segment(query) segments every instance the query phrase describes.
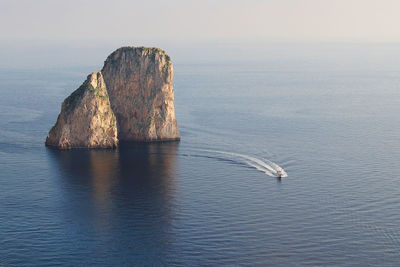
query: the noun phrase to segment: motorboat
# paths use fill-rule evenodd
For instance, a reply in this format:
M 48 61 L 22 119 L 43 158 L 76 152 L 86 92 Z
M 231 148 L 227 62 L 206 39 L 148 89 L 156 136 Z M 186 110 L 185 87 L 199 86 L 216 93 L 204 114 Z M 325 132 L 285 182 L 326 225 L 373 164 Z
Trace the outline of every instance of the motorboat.
M 279 179 L 280 178 L 284 177 L 286 173 L 285 172 L 281 167 L 277 167 L 279 168 L 276 168 L 276 175 Z

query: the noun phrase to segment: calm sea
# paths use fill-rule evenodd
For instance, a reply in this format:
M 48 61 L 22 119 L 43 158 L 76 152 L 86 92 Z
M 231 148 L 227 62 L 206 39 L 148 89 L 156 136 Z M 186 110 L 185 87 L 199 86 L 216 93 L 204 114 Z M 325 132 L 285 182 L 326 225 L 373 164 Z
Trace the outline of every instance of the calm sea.
M 55 122 L 63 99 L 82 83 L 87 75 L 100 67 L 44 69 L 1 69 L 0 75 L 0 266 L 65 265 L 185 265 L 256 265 L 287 266 L 311 265 L 370 266 L 394 266 L 400 263 L 400 68 L 376 69 L 363 66 L 325 68 L 321 65 L 299 68 L 275 61 L 175 64 L 175 107 L 182 138 L 181 143 L 139 144 L 122 144 L 119 150 L 82 150 L 60 151 L 45 148 L 44 143 L 48 131 Z M 280 180 L 267 173 L 274 162 L 286 170 L 288 177 Z

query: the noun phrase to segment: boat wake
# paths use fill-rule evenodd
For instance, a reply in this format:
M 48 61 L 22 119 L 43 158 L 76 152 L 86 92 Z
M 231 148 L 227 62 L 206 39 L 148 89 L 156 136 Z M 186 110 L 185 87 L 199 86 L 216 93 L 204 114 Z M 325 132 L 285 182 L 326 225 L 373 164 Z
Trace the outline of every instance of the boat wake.
M 268 176 L 280 178 L 284 178 L 288 176 L 284 169 L 277 164 L 273 162 L 263 158 L 258 158 L 249 155 L 231 152 L 221 151 L 215 150 L 195 149 L 196 151 L 206 153 L 208 153 L 204 155 L 200 155 L 196 154 L 197 155 L 186 154 L 184 155 L 191 156 L 206 157 L 210 158 L 214 158 L 232 161 L 237 163 L 244 164 L 259 171 L 263 172 Z

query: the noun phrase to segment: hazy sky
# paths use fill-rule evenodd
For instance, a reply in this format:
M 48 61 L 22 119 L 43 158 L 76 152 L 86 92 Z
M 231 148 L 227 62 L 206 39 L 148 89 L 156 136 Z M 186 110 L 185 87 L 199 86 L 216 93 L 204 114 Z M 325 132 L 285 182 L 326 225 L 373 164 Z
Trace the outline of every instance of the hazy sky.
M 77 40 L 90 39 L 113 40 L 165 40 L 188 41 L 233 40 L 255 41 L 259 40 L 314 41 L 372 41 L 387 42 L 400 41 L 400 0 L 195 0 L 80 0 L 0 0 L 0 41 L 6 41 L 18 39 L 33 40 Z
M 175 63 L 208 61 L 221 62 L 229 60 L 268 60 L 268 62 L 292 62 L 297 62 L 315 67 L 320 62 L 336 62 L 339 57 L 344 63 L 339 68 L 346 66 L 352 61 L 359 66 L 386 66 L 393 60 L 393 66 L 398 66 L 396 59 L 400 57 L 400 0 L 139 0 L 0 0 L 0 68 L 68 66 L 96 65 L 100 68 L 106 56 L 119 47 L 128 45 L 161 47 L 167 51 Z M 366 55 L 370 59 L 375 63 L 367 62 Z

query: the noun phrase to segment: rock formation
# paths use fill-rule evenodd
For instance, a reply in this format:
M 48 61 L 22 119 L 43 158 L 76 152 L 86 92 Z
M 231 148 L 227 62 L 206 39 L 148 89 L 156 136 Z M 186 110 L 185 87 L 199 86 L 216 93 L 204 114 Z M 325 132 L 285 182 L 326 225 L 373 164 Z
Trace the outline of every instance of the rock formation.
M 101 72 L 95 72 L 88 76 L 86 81 L 68 97 L 63 101 L 60 115 L 58 117 L 56 124 L 52 127 L 46 140 L 46 145 L 57 147 L 61 149 L 76 148 L 112 148 L 118 146 L 116 119 L 111 107 L 103 77 Z
M 112 53 L 107 59 L 102 70 L 109 94 L 112 108 L 116 116 L 119 134 L 118 136 L 119 140 L 132 141 L 142 141 L 175 140 L 179 139 L 179 133 L 174 110 L 174 91 L 172 82 L 173 72 L 173 67 L 170 58 L 163 50 L 156 48 L 143 48 L 123 47 Z
M 107 148 L 116 147 L 119 141 L 155 141 L 176 140 L 180 139 L 174 108 L 174 91 L 172 82 L 173 68 L 170 58 L 163 50 L 157 48 L 131 47 L 123 47 L 112 53 L 107 59 L 101 72 L 92 73 L 84 83 L 63 102 L 61 112 L 54 127 L 50 131 L 45 144 L 63 149 L 82 147 L 89 148 Z

